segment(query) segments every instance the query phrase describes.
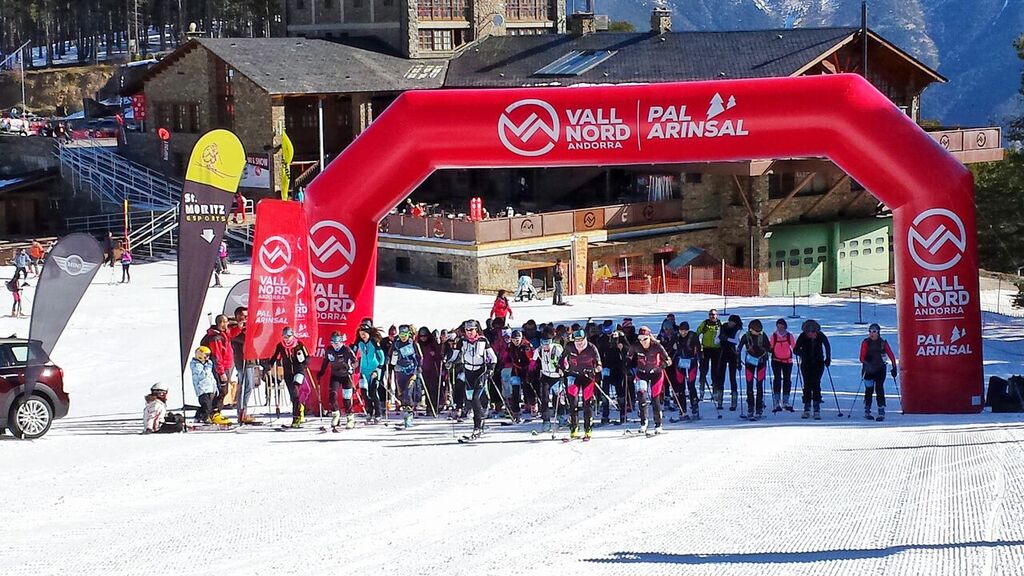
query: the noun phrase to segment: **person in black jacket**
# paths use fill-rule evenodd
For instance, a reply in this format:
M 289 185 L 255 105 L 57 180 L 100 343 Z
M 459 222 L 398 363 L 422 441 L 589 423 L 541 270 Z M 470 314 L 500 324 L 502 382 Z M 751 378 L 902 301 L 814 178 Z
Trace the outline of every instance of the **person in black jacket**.
M 309 358 L 308 351 L 302 342 L 297 339 L 292 329 L 286 326 L 282 331 L 282 339 L 278 344 L 273 355 L 267 361 L 265 367 L 276 363 L 280 364 L 293 407 L 291 428 L 300 428 L 304 420 L 304 404 L 310 393 L 310 387 L 311 383 L 306 380 L 306 370 Z
M 728 373 L 730 381 L 731 399 L 729 411 L 737 410 L 738 398 L 737 373 L 739 366 L 738 346 L 743 325 L 741 318 L 733 313 L 721 328 L 717 336 L 720 347 L 719 375 L 717 379 L 716 401 L 720 410 L 724 400 L 724 392 L 725 378 Z
M 821 391 L 821 379 L 826 367 L 831 365 L 831 350 L 829 340 L 821 330 L 820 324 L 814 320 L 806 320 L 802 326 L 802 333 L 797 339 L 794 352 L 797 357 L 800 371 L 803 379 L 803 397 L 804 409 L 801 417 L 805 419 L 809 418 L 813 406 L 813 416 L 815 420 L 820 420 Z
M 677 380 L 682 388 L 679 402 L 685 403 L 685 395 L 688 391 L 691 413 L 688 417 L 685 412 L 685 405 L 680 406 L 680 420 L 699 420 L 699 398 L 696 386 L 699 365 L 701 361 L 701 353 L 700 340 L 697 334 L 691 331 L 688 322 L 684 321 L 679 324 L 676 336 L 672 342 L 671 352 Z
M 610 420 L 610 404 L 607 398 L 611 396 L 614 387 L 619 415 L 618 420 L 613 424 L 618 425 L 625 424 L 628 410 L 627 401 L 629 397 L 624 377 L 625 356 L 629 348 L 619 332 L 613 330 L 613 326 L 609 323 L 601 326 L 602 334 L 598 337 L 596 345 L 599 351 L 603 368 L 602 367 L 601 385 L 605 393 L 602 399 L 602 413 L 601 424 L 608 424 Z
M 346 414 L 346 429 L 354 428 L 353 399 L 354 392 L 353 388 L 352 375 L 357 360 L 354 351 L 348 346 L 346 336 L 336 331 L 331 334 L 330 343 L 324 350 L 324 360 L 315 377 L 318 382 L 325 373 L 329 371 L 329 401 L 332 419 L 332 431 L 337 433 L 340 422 L 340 415 L 337 397 L 338 389 L 342 388 L 343 403 Z

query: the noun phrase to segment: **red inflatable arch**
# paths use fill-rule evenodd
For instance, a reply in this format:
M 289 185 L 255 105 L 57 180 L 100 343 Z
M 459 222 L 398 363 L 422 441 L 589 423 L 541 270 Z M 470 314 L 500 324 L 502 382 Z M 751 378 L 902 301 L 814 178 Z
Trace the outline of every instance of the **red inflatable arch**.
M 827 156 L 893 210 L 903 407 L 906 413 L 969 413 L 982 411 L 983 377 L 972 175 L 867 81 L 853 74 L 795 78 L 538 89 L 413 91 L 404 93 L 309 186 L 306 196 L 321 333 L 342 329 L 352 335 L 361 318 L 372 316 L 376 275 L 377 227 L 380 220 L 437 169 L 652 164 Z

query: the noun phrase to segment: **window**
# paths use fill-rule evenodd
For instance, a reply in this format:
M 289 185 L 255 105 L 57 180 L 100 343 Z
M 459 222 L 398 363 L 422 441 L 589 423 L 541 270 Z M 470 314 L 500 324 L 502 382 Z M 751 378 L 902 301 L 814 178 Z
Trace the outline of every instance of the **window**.
M 855 248 L 859 247 L 859 243 L 857 240 L 853 240 L 849 242 L 849 247 L 851 248 Z
M 784 259 L 786 256 L 786 252 L 784 251 L 776 251 L 775 256 L 776 259 Z
M 29 356 L 29 348 L 27 344 L 21 343 L 16 344 L 11 344 L 7 349 L 7 354 L 5 354 L 3 359 L 5 364 L 9 366 L 22 366 L 26 364 Z M 33 358 L 39 357 L 44 364 L 48 359 L 37 346 L 33 346 L 32 353 Z
M 506 0 L 506 15 L 509 21 L 527 21 L 554 20 L 551 16 L 551 4 L 550 0 Z
M 797 249 L 794 249 L 790 250 L 790 256 L 792 257 L 796 257 L 800 255 L 800 251 Z
M 536 71 L 535 75 L 550 76 L 578 76 L 588 71 L 613 56 L 617 51 L 599 50 L 574 50 Z
M 421 30 L 419 32 L 419 45 L 421 49 L 433 51 L 451 51 L 455 49 L 453 30 Z
M 448 279 L 453 279 L 453 266 L 451 262 L 437 261 L 437 276 L 441 278 Z
M 828 251 L 826 246 L 820 246 L 817 248 L 817 252 L 823 254 L 827 253 Z
M 400 257 L 396 257 L 395 264 L 396 272 L 406 274 L 411 272 L 411 261 L 409 257 Z
M 806 265 L 810 265 L 814 264 L 814 259 L 812 258 L 805 258 L 802 262 Z
M 702 173 L 685 173 L 685 183 L 690 184 L 698 184 L 702 183 Z
M 172 132 L 183 133 L 195 133 L 199 132 L 199 105 L 195 103 L 167 102 L 155 104 L 158 127 L 165 127 Z
M 863 246 L 870 246 L 872 242 L 871 239 L 867 239 L 863 240 Z
M 858 256 L 859 255 L 859 251 L 857 250 L 854 250 L 850 251 L 850 257 L 853 258 Z
M 846 257 L 846 253 L 841 251 L 839 253 L 839 258 L 841 259 L 845 259 Z
M 885 252 L 885 248 L 881 246 L 875 248 L 875 252 L 876 254 L 880 254 Z
M 878 237 L 875 239 L 875 243 L 881 245 L 885 243 L 885 238 L 883 237 Z
M 467 20 L 466 8 L 466 4 L 465 0 L 419 0 L 417 7 L 417 14 L 420 19 L 427 20 Z
M 796 267 L 800 265 L 800 260 L 798 259 L 793 259 L 789 260 L 789 266 L 792 267 Z
M 227 65 L 223 60 L 215 59 L 215 84 L 217 103 L 217 127 L 228 129 L 234 129 L 235 106 L 233 81 L 235 73 L 234 69 Z
M 810 255 L 814 253 L 814 249 L 809 247 L 808 247 L 803 250 L 803 254 L 806 255 Z
M 818 256 L 817 260 L 819 263 L 823 263 L 827 262 L 827 257 L 825 256 Z

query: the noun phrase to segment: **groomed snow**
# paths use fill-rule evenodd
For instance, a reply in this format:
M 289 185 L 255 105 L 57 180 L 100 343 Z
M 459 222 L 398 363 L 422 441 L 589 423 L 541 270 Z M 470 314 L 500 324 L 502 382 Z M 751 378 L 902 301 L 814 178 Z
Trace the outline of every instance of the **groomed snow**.
M 1024 457 L 1024 419 L 1017 415 L 901 416 L 890 380 L 890 418 L 884 425 L 838 417 L 826 379 L 824 421 L 809 423 L 790 413 L 747 424 L 728 412 L 717 422 L 710 402 L 701 406 L 705 419 L 696 425 L 667 424 L 668 435 L 651 439 L 623 437 L 619 428 L 598 428 L 591 444 L 553 442 L 529 435 L 529 426 L 491 427 L 481 442 L 463 447 L 453 439 L 469 427 L 422 420 L 409 432 L 360 428 L 339 434 L 318 434 L 315 424 L 302 431 L 276 432 L 265 426 L 235 433 L 139 436 L 142 396 L 157 379 L 171 385 L 170 406 L 179 405 L 174 262 L 134 265 L 131 285 L 109 285 L 110 272 L 101 271 L 52 357 L 64 368 L 73 410 L 41 440 L 29 442 L 0 437 L 0 476 L 6 489 L 0 516 L 6 529 L 0 564 L 27 574 L 442 574 L 446 575 L 533 574 L 1020 574 L 1024 569 Z M 724 308 L 721 297 L 611 296 L 574 298 L 572 307 L 557 308 L 545 303 L 514 305 L 517 321 L 576 321 L 629 316 L 656 329 L 667 311 L 695 324 L 709 307 Z M 377 324 L 407 322 L 434 327 L 486 316 L 492 298 L 382 287 L 377 296 Z M 815 297 L 798 308 L 798 315 L 818 318 L 834 344 L 833 370 L 844 413 L 849 410 L 859 375 L 854 352 L 863 334 L 855 303 Z M 1022 373 L 1022 320 L 986 314 L 986 370 L 991 374 Z M 727 312 L 769 321 L 791 314 L 788 300 L 729 299 Z M 865 302 L 863 320 L 891 327 L 896 317 L 893 302 Z M 0 318 L 0 334 L 28 334 L 28 319 Z M 223 289 L 211 290 L 207 310 L 218 312 L 228 287 L 242 275 L 228 275 Z

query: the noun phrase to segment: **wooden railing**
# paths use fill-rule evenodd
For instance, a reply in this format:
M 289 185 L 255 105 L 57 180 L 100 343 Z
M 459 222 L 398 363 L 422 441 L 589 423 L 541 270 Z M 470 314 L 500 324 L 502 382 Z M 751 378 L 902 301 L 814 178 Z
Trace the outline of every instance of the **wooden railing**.
M 478 243 L 489 243 L 608 229 L 609 230 L 669 222 L 682 221 L 682 201 L 676 200 L 667 202 L 623 204 L 575 210 L 551 212 L 506 218 L 493 218 L 476 222 L 447 216 L 416 217 L 403 214 L 390 214 L 383 219 L 380 225 L 380 233 L 406 237 L 442 239 Z
M 985 128 L 945 130 L 928 132 L 930 136 L 952 154 L 965 163 L 984 162 L 1002 160 L 1001 127 L 987 127 Z

